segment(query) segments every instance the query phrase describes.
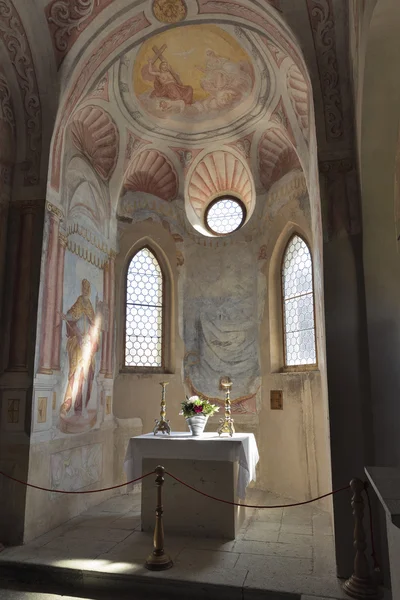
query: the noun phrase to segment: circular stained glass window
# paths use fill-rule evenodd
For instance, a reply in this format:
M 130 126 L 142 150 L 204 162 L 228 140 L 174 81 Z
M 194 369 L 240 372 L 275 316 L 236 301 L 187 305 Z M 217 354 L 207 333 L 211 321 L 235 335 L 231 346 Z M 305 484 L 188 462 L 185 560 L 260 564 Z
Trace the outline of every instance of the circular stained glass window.
M 227 235 L 239 229 L 244 223 L 246 216 L 246 210 L 244 205 L 239 199 L 228 196 L 224 196 L 216 199 L 210 203 L 206 211 L 205 218 L 205 222 L 208 229 L 213 233 L 217 235 Z

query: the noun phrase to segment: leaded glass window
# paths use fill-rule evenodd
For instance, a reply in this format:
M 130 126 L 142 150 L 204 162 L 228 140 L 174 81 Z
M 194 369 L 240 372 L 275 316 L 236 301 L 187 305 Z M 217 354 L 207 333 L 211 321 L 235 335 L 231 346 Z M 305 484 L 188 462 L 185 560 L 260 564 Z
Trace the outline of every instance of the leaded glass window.
M 227 196 L 216 199 L 210 204 L 206 211 L 205 220 L 207 228 L 213 233 L 219 235 L 226 235 L 235 231 L 241 227 L 245 219 L 246 215 L 244 205 L 236 198 Z
M 283 260 L 282 271 L 283 313 L 284 331 L 285 363 L 287 367 L 316 364 L 315 322 L 314 314 L 313 274 L 311 253 L 305 241 L 299 235 L 294 235 L 287 245 Z
M 143 367 L 160 368 L 163 364 L 162 348 L 163 344 L 163 277 L 161 269 L 156 257 L 149 248 L 144 247 L 135 254 L 132 258 L 127 271 L 125 339 L 125 367 Z

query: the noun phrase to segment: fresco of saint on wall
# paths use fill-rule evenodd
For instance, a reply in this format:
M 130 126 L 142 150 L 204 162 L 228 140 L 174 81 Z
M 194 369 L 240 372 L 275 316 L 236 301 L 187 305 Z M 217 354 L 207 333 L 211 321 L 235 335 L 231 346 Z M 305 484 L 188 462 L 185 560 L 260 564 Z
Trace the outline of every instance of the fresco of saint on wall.
M 136 58 L 133 77 L 134 90 L 143 108 L 153 116 L 178 121 L 201 121 L 221 116 L 229 113 L 234 109 L 246 109 L 245 102 L 250 96 L 254 87 L 254 71 L 248 55 L 228 33 L 217 26 L 208 24 L 187 26 L 166 31 L 146 41 L 141 47 Z
M 72 417 L 84 427 L 86 421 L 96 417 L 98 411 L 90 411 L 89 406 L 95 374 L 96 355 L 99 350 L 102 324 L 102 304 L 96 297 L 96 313 L 90 298 L 91 290 L 90 282 L 86 279 L 82 279 L 82 285 L 81 294 L 67 312 L 61 315 L 66 325 L 68 365 L 68 382 L 63 402 L 60 408 L 60 421 L 68 422 Z M 60 427 L 64 429 L 71 429 L 68 427 Z

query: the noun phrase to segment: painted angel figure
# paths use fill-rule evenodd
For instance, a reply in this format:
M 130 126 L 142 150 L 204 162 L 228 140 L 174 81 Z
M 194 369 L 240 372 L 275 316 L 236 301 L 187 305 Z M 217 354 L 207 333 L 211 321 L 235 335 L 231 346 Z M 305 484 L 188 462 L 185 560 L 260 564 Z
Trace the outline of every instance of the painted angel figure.
M 205 66 L 195 67 L 205 75 L 201 81 L 201 87 L 208 93 L 208 97 L 203 101 L 203 109 L 215 110 L 230 107 L 245 96 L 251 91 L 253 84 L 253 79 L 250 66 L 244 61 L 237 63 L 229 59 L 219 55 L 211 49 L 207 49 L 205 53 Z

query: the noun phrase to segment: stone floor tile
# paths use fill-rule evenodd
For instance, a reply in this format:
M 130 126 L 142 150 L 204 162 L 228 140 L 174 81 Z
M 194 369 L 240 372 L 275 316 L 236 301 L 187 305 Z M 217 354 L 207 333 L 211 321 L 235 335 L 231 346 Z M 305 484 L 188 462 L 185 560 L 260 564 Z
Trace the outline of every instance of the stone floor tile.
M 119 512 L 121 513 L 130 511 L 134 505 L 138 506 L 136 499 L 135 499 L 128 495 L 123 495 L 125 496 L 120 496 L 115 498 L 111 498 L 100 505 L 102 512 L 113 512 L 111 513 Z
M 288 544 L 276 542 L 263 542 L 242 540 L 235 543 L 234 552 L 245 554 L 266 555 L 278 557 L 288 557 L 313 559 L 313 549 L 312 545 L 302 545 Z
M 301 535 L 311 535 L 313 534 L 313 530 L 312 526 L 302 524 L 284 523 L 282 521 L 281 528 L 281 533 L 287 533 Z
M 61 550 L 70 553 L 78 552 L 82 551 L 86 552 L 94 558 L 102 553 L 110 551 L 112 548 L 116 546 L 116 542 L 112 541 L 96 540 L 92 538 L 82 539 L 77 539 L 67 538 L 64 536 L 60 536 L 60 537 L 50 542 L 41 548 L 48 550 Z
M 271 522 L 280 523 L 282 519 L 283 511 L 279 509 L 277 510 L 260 509 L 255 511 L 254 516 L 251 518 L 256 522 Z
M 278 541 L 285 544 L 292 544 L 302 546 L 300 545 L 310 546 L 314 545 L 314 536 L 310 535 L 303 535 L 287 533 L 280 531 Z
M 63 537 L 65 539 L 84 539 L 99 540 L 115 542 L 120 542 L 127 538 L 130 535 L 131 531 L 122 528 L 113 528 L 91 527 L 81 526 L 65 533 Z
M 313 525 L 312 516 L 310 515 L 287 515 L 283 514 L 282 521 L 281 520 L 282 525 L 296 525 L 308 527 L 312 529 Z
M 291 577 L 294 579 L 299 577 L 299 575 L 311 575 L 312 571 L 312 559 L 306 558 L 300 558 L 265 555 L 263 556 L 251 554 L 241 554 L 236 564 L 236 568 L 247 568 L 249 571 L 246 581 L 246 586 L 250 587 L 268 589 L 273 578 L 284 583 L 286 579 Z
M 85 527 L 107 528 L 112 527 L 114 522 L 121 517 L 121 513 L 112 514 L 104 512 L 100 515 L 83 515 L 82 520 L 79 525 Z
M 140 516 L 130 517 L 124 516 L 112 522 L 112 528 L 128 530 L 132 531 L 136 530 L 140 528 L 141 522 Z
M 327 535 L 333 535 L 332 516 L 328 513 L 321 513 L 313 514 L 313 529 L 316 534 Z
M 202 538 L 188 537 L 186 542 L 184 542 L 186 548 L 190 549 L 209 550 L 225 552 L 231 552 L 235 543 L 235 540 L 230 541 L 212 538 Z
M 317 512 L 311 503 L 310 504 L 306 504 L 295 506 L 287 507 L 283 509 L 284 511 L 284 516 L 307 516 L 311 517 Z
M 277 542 L 278 540 L 280 529 L 280 525 L 278 524 L 266 522 L 251 523 L 244 532 L 243 536 L 243 540 L 250 540 L 262 542 Z M 264 525 L 277 525 L 277 528 L 266 527 Z
M 333 536 L 324 535 L 318 540 L 316 540 L 316 546 L 317 550 L 314 556 L 314 573 L 318 576 L 322 577 L 328 574 L 331 575 L 336 575 L 336 565 L 334 543 Z
M 296 578 L 289 577 L 286 583 L 279 581 L 280 589 L 284 589 L 289 592 L 300 592 L 301 594 L 315 596 L 321 596 L 325 598 L 344 599 L 350 600 L 349 598 L 344 592 L 342 588 L 343 581 L 333 576 L 320 578 L 313 576 L 300 576 Z
M 98 558 L 104 559 L 104 560 L 129 562 L 139 560 L 143 563 L 152 551 L 153 547 L 153 538 L 152 534 L 137 531 L 132 533 L 123 541 L 116 545 L 108 551 L 103 552 Z M 165 545 L 165 551 L 173 558 L 184 548 L 186 541 L 184 538 L 176 538 L 173 540 L 166 540 Z
M 224 568 L 229 569 L 233 569 L 235 566 L 239 557 L 238 553 L 232 551 L 228 552 L 222 552 L 210 550 L 203 550 L 185 547 L 181 551 L 177 556 L 175 560 L 175 565 L 180 568 L 186 568 L 189 570 L 204 570 L 211 569 L 211 570 Z

